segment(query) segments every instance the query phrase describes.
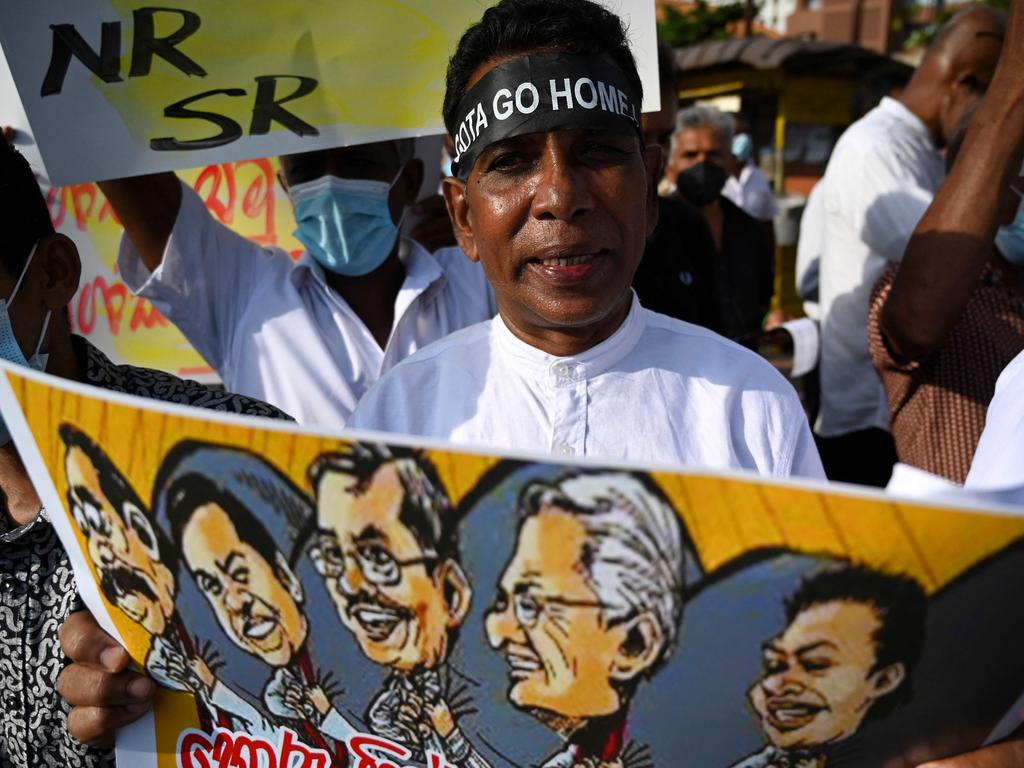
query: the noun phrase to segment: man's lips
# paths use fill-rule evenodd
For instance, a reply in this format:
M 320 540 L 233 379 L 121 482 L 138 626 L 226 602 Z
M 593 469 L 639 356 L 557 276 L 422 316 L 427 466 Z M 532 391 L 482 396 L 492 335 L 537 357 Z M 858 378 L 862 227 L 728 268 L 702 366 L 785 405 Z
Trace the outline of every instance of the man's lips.
M 527 261 L 526 267 L 549 281 L 560 283 L 572 283 L 581 281 L 588 276 L 608 253 L 606 249 L 589 245 L 580 245 L 567 247 L 548 248 Z
M 510 648 L 505 655 L 506 661 L 510 668 L 509 675 L 514 679 L 523 679 L 541 670 L 542 666 L 538 657 L 528 650 L 522 649 Z
M 791 699 L 771 699 L 766 704 L 767 716 L 772 725 L 780 730 L 794 730 L 806 726 L 821 712 L 827 710 L 824 706 L 810 702 Z
M 349 609 L 349 615 L 357 621 L 371 641 L 381 642 L 387 639 L 395 630 L 399 624 L 407 618 L 406 613 L 396 608 L 387 607 L 377 603 L 359 603 Z
M 268 636 L 279 625 L 275 616 L 256 616 L 246 620 L 243 631 L 245 638 L 256 641 L 262 640 Z

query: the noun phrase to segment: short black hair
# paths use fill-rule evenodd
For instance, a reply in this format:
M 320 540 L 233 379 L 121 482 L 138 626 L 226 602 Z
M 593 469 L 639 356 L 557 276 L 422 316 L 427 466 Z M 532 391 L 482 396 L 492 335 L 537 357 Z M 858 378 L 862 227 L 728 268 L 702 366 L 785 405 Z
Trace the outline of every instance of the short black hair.
M 674 49 L 670 45 L 664 41 L 659 39 L 657 46 L 657 57 L 659 72 L 659 81 L 661 92 L 678 89 L 679 74 L 676 62 Z
M 285 557 L 258 517 L 231 493 L 208 477 L 195 473 L 190 473 L 177 478 L 167 490 L 167 515 L 173 539 L 178 548 L 182 547 L 184 529 L 197 508 L 213 502 L 224 511 L 235 528 L 241 540 L 247 543 L 261 555 L 271 569 L 277 570 L 279 562 L 278 555 Z
M 89 459 L 96 469 L 101 489 L 104 495 L 114 508 L 125 525 L 132 526 L 125 513 L 126 504 L 131 504 L 142 512 L 152 524 L 157 539 L 155 543 L 162 563 L 172 569 L 176 563 L 175 549 L 169 543 L 156 525 L 150 510 L 123 474 L 114 464 L 104 451 L 86 434 L 69 423 L 62 423 L 59 428 L 59 433 L 68 451 L 74 448 L 81 450 Z M 68 502 L 69 510 L 71 505 L 69 497 Z
M 29 163 L 6 139 L 0 137 L 0 228 L 4 233 L 4 246 L 0 251 L 0 263 L 10 276 L 18 276 L 23 269 L 35 243 L 44 237 L 54 234 L 54 228 L 45 199 Z
M 458 106 L 465 94 L 470 77 L 480 65 L 491 60 L 542 51 L 597 56 L 605 53 L 621 68 L 638 99 L 642 101 L 643 88 L 621 19 L 600 5 L 589 0 L 503 0 L 483 13 L 480 21 L 469 28 L 462 36 L 447 68 L 443 115 L 447 130 L 454 135 Z
M 378 470 L 386 464 L 397 463 L 404 492 L 399 519 L 411 532 L 423 551 L 436 553 L 439 563 L 448 560 L 459 562 L 458 541 L 458 525 L 460 517 L 454 508 L 434 465 L 417 449 L 371 443 L 354 442 L 339 451 L 320 455 L 309 468 L 309 478 L 315 493 L 325 473 L 336 472 L 352 476 L 359 485 L 369 483 Z
M 916 579 L 902 574 L 891 574 L 861 565 L 847 564 L 805 578 L 796 591 L 785 603 L 786 623 L 792 623 L 800 613 L 815 606 L 833 602 L 859 603 L 869 606 L 881 624 L 873 636 L 875 648 L 875 663 L 871 671 L 875 672 L 895 663 L 903 663 L 905 678 L 898 690 L 878 700 L 869 713 L 872 717 L 885 716 L 912 696 L 912 676 L 924 648 L 926 631 L 927 603 L 924 589 Z

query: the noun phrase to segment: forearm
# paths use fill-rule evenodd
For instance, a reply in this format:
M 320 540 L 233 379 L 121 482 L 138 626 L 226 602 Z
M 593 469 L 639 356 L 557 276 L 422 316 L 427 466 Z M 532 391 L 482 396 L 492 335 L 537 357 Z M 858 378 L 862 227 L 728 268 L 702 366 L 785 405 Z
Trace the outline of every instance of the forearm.
M 1008 186 L 1018 174 L 1024 152 L 1024 83 L 1018 74 L 1004 72 L 995 79 L 971 124 L 953 169 L 919 223 L 909 243 L 889 297 L 880 315 L 880 328 L 896 356 L 912 360 L 940 347 L 961 317 L 991 251 L 1004 198 L 1011 193 Z
M 175 173 L 167 173 L 112 180 L 100 182 L 99 186 L 123 225 L 127 236 L 149 270 L 154 271 L 160 264 L 180 208 L 182 197 L 180 183 Z

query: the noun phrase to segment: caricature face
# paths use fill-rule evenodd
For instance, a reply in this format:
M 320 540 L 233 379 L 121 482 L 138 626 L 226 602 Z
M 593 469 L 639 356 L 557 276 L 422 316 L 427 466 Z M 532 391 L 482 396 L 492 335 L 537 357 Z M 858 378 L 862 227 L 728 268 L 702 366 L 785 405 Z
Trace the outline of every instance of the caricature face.
M 273 666 L 285 666 L 306 639 L 307 623 L 299 605 L 301 596 L 297 580 L 280 553 L 274 565 L 242 538 L 228 514 L 216 503 L 208 503 L 195 509 L 183 530 L 181 548 L 186 565 L 213 609 L 222 627 L 237 645 Z
M 833 601 L 809 607 L 801 612 L 780 637 L 764 646 L 764 676 L 749 692 L 751 702 L 760 717 L 766 736 L 779 748 L 792 749 L 822 746 L 840 741 L 856 733 L 873 701 L 897 689 L 906 672 L 902 664 L 893 664 L 872 673 L 877 658 L 873 636 L 880 627 L 880 622 L 871 606 L 859 602 Z
M 68 499 L 74 520 L 87 540 L 87 552 L 96 570 L 104 594 L 133 621 L 152 635 L 161 635 L 174 608 L 175 581 L 170 571 L 160 560 L 156 535 L 150 522 L 141 509 L 129 502 L 124 503 L 124 519 L 103 491 L 98 471 L 89 456 L 79 447 L 70 447 L 66 456 L 65 469 L 69 488 Z
M 351 475 L 328 471 L 318 485 L 318 539 L 311 556 L 323 578 L 343 624 L 354 634 L 364 654 L 376 663 L 401 670 L 435 667 L 448 656 L 448 631 L 462 624 L 469 606 L 470 588 L 460 566 L 450 559 L 439 562 L 433 552 L 425 552 L 410 529 L 399 519 L 405 494 L 395 463 L 383 464 L 364 487 L 359 489 Z
M 547 506 L 525 520 L 520 529 L 517 548 L 500 581 L 497 598 L 486 617 L 486 630 L 490 646 L 504 655 L 509 667 L 509 698 L 517 707 L 545 712 L 569 718 L 589 718 L 615 713 L 622 705 L 618 683 L 627 683 L 655 661 L 656 653 L 629 653 L 629 640 L 638 629 L 635 621 L 608 623 L 597 595 L 586 581 L 582 555 L 585 542 L 585 529 L 575 517 L 555 507 Z

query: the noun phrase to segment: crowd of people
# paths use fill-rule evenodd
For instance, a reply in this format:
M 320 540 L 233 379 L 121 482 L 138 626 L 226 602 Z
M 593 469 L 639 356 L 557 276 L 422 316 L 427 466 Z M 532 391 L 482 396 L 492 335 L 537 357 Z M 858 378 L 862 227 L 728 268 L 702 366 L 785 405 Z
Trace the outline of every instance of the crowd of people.
M 282 251 L 256 245 L 214 220 L 196 194 L 172 173 L 107 181 L 100 186 L 124 227 L 117 268 L 130 290 L 151 301 L 208 361 L 225 385 L 218 389 L 114 362 L 71 329 L 65 309 L 77 289 L 82 267 L 74 242 L 56 232 L 29 164 L 6 142 L 0 142 L 0 214 L 8 237 L 0 262 L 0 354 L 7 360 L 108 390 L 304 424 L 428 437 L 488 449 L 756 472 L 767 477 L 824 478 L 884 486 L 898 461 L 979 489 L 1024 486 L 1024 203 L 1024 1 L 1016 0 L 1008 16 L 985 6 L 962 11 L 945 26 L 902 93 L 884 99 L 841 137 L 802 217 L 797 289 L 815 308 L 820 331 L 820 406 L 813 427 L 793 385 L 758 353 L 774 289 L 774 199 L 753 158 L 753 142 L 736 117 L 707 106 L 678 107 L 678 82 L 669 50 L 660 50 L 661 110 L 638 117 L 644 89 L 619 18 L 588 0 L 502 0 L 464 34 L 448 66 L 442 116 L 453 143 L 451 173 L 440 182 L 445 210 L 421 228 L 431 248 L 399 232 L 425 175 L 412 140 L 388 141 L 281 157 L 282 177 L 306 252 L 297 261 Z M 71 568 L 8 435 L 0 453 L 0 482 L 5 500 L 0 549 L 5 588 L 0 596 L 0 672 L 4 681 L 1 765 L 110 765 L 113 732 L 146 712 L 155 687 L 77 603 Z M 617 88 L 620 108 L 560 110 L 542 88 L 536 109 L 460 138 L 467 115 L 525 79 L 591 80 Z M 946 768 L 1024 766 L 1024 744 L 1012 741 L 936 764 Z

